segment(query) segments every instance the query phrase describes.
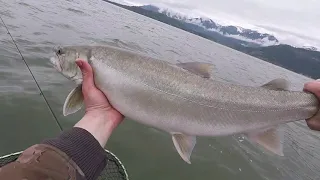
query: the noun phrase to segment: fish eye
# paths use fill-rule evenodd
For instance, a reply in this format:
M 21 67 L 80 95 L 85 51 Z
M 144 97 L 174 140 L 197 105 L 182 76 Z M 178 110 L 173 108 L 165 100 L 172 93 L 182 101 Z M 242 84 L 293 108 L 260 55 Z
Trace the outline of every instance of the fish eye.
M 62 55 L 63 53 L 61 49 L 58 49 L 56 52 L 57 55 Z

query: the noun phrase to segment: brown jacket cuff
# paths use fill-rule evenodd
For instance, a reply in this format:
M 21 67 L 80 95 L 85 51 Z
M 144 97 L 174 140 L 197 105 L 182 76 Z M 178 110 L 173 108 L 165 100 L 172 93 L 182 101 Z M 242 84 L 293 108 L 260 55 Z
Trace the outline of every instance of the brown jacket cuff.
M 106 165 L 106 158 L 104 150 L 96 139 L 87 131 L 81 128 L 75 128 L 65 131 L 59 136 L 53 139 L 49 139 L 42 142 L 43 144 L 47 144 L 55 147 L 59 149 L 68 155 L 79 167 L 84 173 L 87 180 L 93 180 L 97 178 L 100 174 Z

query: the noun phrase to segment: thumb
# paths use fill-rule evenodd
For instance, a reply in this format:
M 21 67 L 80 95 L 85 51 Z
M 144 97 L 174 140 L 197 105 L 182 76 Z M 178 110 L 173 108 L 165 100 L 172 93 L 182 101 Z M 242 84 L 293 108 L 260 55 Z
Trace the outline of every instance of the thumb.
M 309 82 L 305 84 L 304 89 L 304 91 L 306 91 L 310 92 L 314 94 L 318 97 L 320 97 L 320 82 L 318 81 L 312 81 L 314 82 Z
M 319 115 L 316 115 L 316 116 L 309 119 L 306 119 L 307 124 L 308 126 L 311 130 L 315 130 L 320 131 L 320 126 Z
M 76 63 L 80 69 L 82 73 L 83 80 L 82 87 L 84 88 L 84 92 L 86 90 L 88 90 L 88 88 L 94 87 L 93 72 L 91 65 L 86 61 L 82 60 L 76 60 Z

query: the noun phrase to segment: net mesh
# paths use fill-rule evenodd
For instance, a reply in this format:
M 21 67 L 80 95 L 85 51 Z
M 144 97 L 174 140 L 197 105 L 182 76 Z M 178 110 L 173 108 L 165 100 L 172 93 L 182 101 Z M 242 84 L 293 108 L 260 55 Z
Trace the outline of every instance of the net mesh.
M 108 161 L 106 166 L 98 178 L 98 180 L 128 180 L 128 176 L 126 171 L 125 168 L 120 161 L 114 154 L 107 150 L 105 150 L 105 151 L 107 158 Z M 5 165 L 10 163 L 16 160 L 22 152 L 17 152 L 19 153 L 15 153 L 0 157 L 0 168 Z

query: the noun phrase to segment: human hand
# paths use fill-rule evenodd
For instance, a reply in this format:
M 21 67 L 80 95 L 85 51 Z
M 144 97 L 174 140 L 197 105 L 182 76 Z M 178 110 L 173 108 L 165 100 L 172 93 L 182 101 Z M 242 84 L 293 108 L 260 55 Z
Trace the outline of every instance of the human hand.
M 122 122 L 124 118 L 122 114 L 114 108 L 112 107 L 104 93 L 97 88 L 94 83 L 94 77 L 93 70 L 90 64 L 86 61 L 81 60 L 77 60 L 76 62 L 82 72 L 83 79 L 82 86 L 82 91 L 84 99 L 85 109 L 85 114 L 81 121 L 80 121 L 74 126 L 83 128 L 87 130 L 95 136 L 95 137 L 100 143 L 103 147 L 106 143 L 106 142 L 114 129 Z
M 86 113 L 96 113 L 103 114 L 103 113 L 107 114 L 114 123 L 117 124 L 123 119 L 123 115 L 118 111 L 112 107 L 104 93 L 102 92 L 95 86 L 94 81 L 94 77 L 92 68 L 90 64 L 86 61 L 81 60 L 77 60 L 76 62 L 80 69 L 81 69 L 83 78 L 82 89 L 83 94 L 84 98 L 84 102 L 86 107 Z
M 305 84 L 304 87 L 304 91 L 306 91 L 312 93 L 320 100 L 320 81 L 318 80 L 314 81 L 312 81 Z M 311 118 L 306 120 L 308 127 L 312 130 L 320 131 L 320 117 L 317 113 L 317 115 Z

